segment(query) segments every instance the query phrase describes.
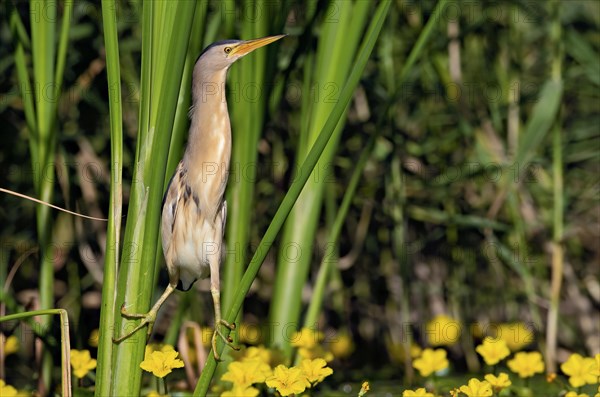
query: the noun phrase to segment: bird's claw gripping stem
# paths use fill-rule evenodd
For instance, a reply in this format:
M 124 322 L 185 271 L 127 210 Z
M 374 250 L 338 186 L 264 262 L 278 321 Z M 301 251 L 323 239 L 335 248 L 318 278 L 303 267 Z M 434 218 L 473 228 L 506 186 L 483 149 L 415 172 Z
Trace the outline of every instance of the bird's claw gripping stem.
M 234 350 L 238 351 L 241 349 L 233 344 L 233 339 L 229 336 L 225 336 L 220 329 L 221 324 L 222 325 L 233 331 L 236 327 L 235 323 L 230 323 L 223 319 L 216 319 L 215 325 L 215 329 L 212 336 L 212 348 L 214 357 L 216 361 L 221 361 L 220 355 L 217 351 L 217 347 L 216 345 L 217 339 L 216 339 L 218 335 L 224 342 L 228 346 Z
M 118 343 L 131 336 L 136 332 L 148 324 L 147 337 L 147 341 L 150 338 L 156 317 L 161 306 L 168 297 L 175 289 L 174 285 L 169 284 L 161 296 L 155 304 L 146 314 L 128 313 L 125 308 L 125 303 L 122 304 L 120 311 L 122 316 L 129 319 L 141 319 L 142 321 L 131 331 L 117 338 L 113 337 L 113 342 Z
M 113 337 L 113 343 L 119 343 L 129 337 L 148 324 L 147 339 L 149 339 L 152 332 L 153 326 L 156 319 L 157 311 L 153 307 L 149 312 L 144 314 L 136 313 L 128 313 L 125 308 L 125 304 L 123 304 L 120 311 L 122 316 L 129 319 L 143 319 L 134 329 L 118 338 Z

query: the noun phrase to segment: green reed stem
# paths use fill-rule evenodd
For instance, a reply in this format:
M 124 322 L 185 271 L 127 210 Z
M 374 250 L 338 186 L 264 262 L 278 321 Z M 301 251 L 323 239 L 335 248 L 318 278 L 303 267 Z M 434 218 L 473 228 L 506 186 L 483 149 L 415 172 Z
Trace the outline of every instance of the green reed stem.
M 120 62 L 118 39 L 116 8 L 112 0 L 102 0 L 102 15 L 106 55 L 110 120 L 111 144 L 111 170 L 109 216 L 107 232 L 100 318 L 96 385 L 95 396 L 109 396 L 111 388 L 113 347 L 112 338 L 115 323 L 117 274 L 121 248 L 120 242 L 122 215 L 122 178 L 123 156 L 122 102 L 121 89 Z
M 550 298 L 550 307 L 547 319 L 546 346 L 546 365 L 548 374 L 557 372 L 556 356 L 561 288 L 562 284 L 564 263 L 563 234 L 564 224 L 564 194 L 562 140 L 561 115 L 559 111 L 552 130 L 552 165 L 553 187 L 553 230 L 552 253 L 552 262 Z M 551 77 L 554 82 L 562 83 L 562 66 L 563 50 L 561 40 L 562 31 L 559 10 L 561 5 L 558 0 L 554 0 L 550 3 L 553 19 L 550 25 L 550 42 L 553 52 L 553 56 L 551 68 Z

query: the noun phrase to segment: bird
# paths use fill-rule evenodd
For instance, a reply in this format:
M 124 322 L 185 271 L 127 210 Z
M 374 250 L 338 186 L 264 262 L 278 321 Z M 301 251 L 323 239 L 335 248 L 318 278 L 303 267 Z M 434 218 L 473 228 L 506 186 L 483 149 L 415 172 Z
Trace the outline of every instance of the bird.
M 224 195 L 227 183 L 231 153 L 231 128 L 225 92 L 226 74 L 231 65 L 241 58 L 257 49 L 279 40 L 287 35 L 277 35 L 250 40 L 226 40 L 213 43 L 204 49 L 195 63 L 192 76 L 192 104 L 189 114 L 191 120 L 187 145 L 184 154 L 169 183 L 163 199 L 161 221 L 161 234 L 162 246 L 169 277 L 169 283 L 162 295 L 146 314 L 127 313 L 125 303 L 121 307 L 121 313 L 125 318 L 142 320 L 134 329 L 118 338 L 113 338 L 114 343 L 119 343 L 147 325 L 147 337 L 149 338 L 160 307 L 175 290 L 188 291 L 197 280 L 210 277 L 210 288 L 214 307 L 215 327 L 211 341 L 214 359 L 221 360 L 216 348 L 217 335 L 231 348 L 238 350 L 230 337 L 225 337 L 220 326 L 235 330 L 235 323 L 228 323 L 221 315 L 220 292 L 220 267 L 222 259 L 225 226 L 227 218 L 227 205 Z

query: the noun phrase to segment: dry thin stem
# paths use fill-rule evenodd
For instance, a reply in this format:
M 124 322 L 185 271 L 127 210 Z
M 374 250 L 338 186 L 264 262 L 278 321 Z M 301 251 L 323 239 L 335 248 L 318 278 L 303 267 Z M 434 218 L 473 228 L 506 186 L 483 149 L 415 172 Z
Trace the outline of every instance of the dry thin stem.
M 103 221 L 105 222 L 109 220 L 105 218 L 99 218 L 85 215 L 77 213 L 49 203 L 23 194 L 6 189 L 0 187 L 0 192 L 2 192 L 16 196 L 22 198 L 35 202 L 39 204 L 45 205 L 54 209 L 68 213 L 72 215 L 84 218 L 99 221 Z

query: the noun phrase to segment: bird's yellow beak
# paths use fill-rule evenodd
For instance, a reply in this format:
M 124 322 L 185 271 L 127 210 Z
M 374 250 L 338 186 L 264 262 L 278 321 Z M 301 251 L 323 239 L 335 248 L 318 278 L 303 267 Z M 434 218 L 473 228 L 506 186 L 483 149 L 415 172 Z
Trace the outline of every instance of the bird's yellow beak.
M 229 56 L 236 55 L 243 56 L 261 47 L 265 46 L 282 38 L 286 36 L 285 34 L 282 35 L 270 36 L 262 38 L 245 41 L 235 46 L 229 54 Z

